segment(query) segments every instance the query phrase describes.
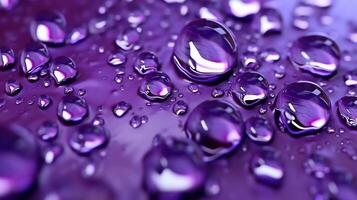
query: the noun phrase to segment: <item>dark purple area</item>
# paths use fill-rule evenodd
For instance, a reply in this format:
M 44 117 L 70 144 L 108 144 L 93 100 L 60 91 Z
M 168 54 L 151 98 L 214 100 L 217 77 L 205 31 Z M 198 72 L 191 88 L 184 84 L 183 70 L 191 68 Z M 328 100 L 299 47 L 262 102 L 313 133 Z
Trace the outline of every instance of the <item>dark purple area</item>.
M 45 198 L 55 190 L 63 200 L 104 200 L 108 199 L 135 200 L 150 199 L 142 184 L 144 155 L 153 145 L 156 135 L 186 139 L 185 122 L 192 110 L 199 104 L 216 96 L 234 106 L 241 113 L 243 120 L 258 116 L 266 118 L 275 130 L 272 142 L 264 145 L 253 141 L 246 136 L 240 143 L 237 149 L 228 155 L 207 164 L 209 176 L 207 186 L 213 195 L 198 195 L 197 199 L 234 200 L 239 199 L 314 199 L 314 193 L 325 194 L 331 180 L 339 187 L 338 199 L 354 200 L 357 196 L 355 181 L 341 171 L 357 176 L 356 164 L 357 160 L 356 130 L 348 127 L 338 114 L 336 102 L 345 95 L 356 96 L 356 85 L 347 87 L 345 79 L 356 79 L 357 61 L 354 56 L 357 52 L 356 10 L 357 0 L 336 0 L 331 7 L 326 9 L 307 7 L 305 12 L 312 11 L 308 16 L 293 17 L 297 12 L 298 0 L 267 0 L 267 6 L 274 8 L 281 13 L 283 21 L 282 31 L 264 35 L 257 34 L 255 20 L 233 18 L 225 13 L 220 0 L 188 0 L 184 3 L 167 4 L 162 0 L 135 0 L 129 1 L 77 0 L 65 1 L 43 0 L 19 0 L 19 4 L 13 9 L 8 11 L 0 10 L 0 46 L 13 49 L 16 56 L 16 65 L 0 71 L 0 127 L 9 127 L 0 131 L 10 133 L 13 127 L 24 127 L 35 137 L 42 154 L 52 150 L 50 157 L 46 157 L 39 174 L 37 182 L 30 191 L 22 197 L 11 199 L 54 200 Z M 248 50 L 255 58 L 260 56 L 259 52 L 273 49 L 280 53 L 280 61 L 264 62 L 260 60 L 253 68 L 265 77 L 270 85 L 269 96 L 263 103 L 248 109 L 234 101 L 230 90 L 243 65 L 247 68 L 243 59 L 239 59 L 233 73 L 222 82 L 207 85 L 191 82 L 178 72 L 172 58 L 175 39 L 187 22 L 198 18 L 199 9 L 204 6 L 214 10 L 235 35 L 238 48 L 237 58 L 242 58 Z M 38 77 L 26 77 L 20 63 L 21 52 L 32 42 L 31 27 L 33 20 L 47 11 L 55 11 L 63 14 L 67 23 L 64 30 L 69 33 L 75 28 L 82 27 L 103 19 L 108 19 L 103 30 L 89 28 L 90 35 L 79 43 L 72 45 L 48 44 L 48 50 L 53 60 L 64 55 L 73 59 L 78 76 L 66 85 L 58 85 L 49 74 Z M 330 120 L 317 134 L 300 137 L 294 137 L 280 130 L 274 120 L 272 103 L 276 95 L 287 85 L 300 80 L 310 81 L 320 85 L 331 101 Z M 328 78 L 319 77 L 308 72 L 297 69 L 287 58 L 290 44 L 302 35 L 318 32 L 327 35 L 337 43 L 341 52 L 340 64 L 336 74 Z M 170 76 L 174 89 L 166 101 L 156 103 L 147 101 L 138 94 L 143 78 L 134 67 L 141 52 L 151 52 L 156 55 L 160 64 L 159 70 Z M 272 187 L 259 181 L 252 173 L 252 158 L 261 152 L 266 145 L 279 152 L 279 163 L 270 160 L 272 166 L 285 169 L 281 183 Z M 73 152 L 68 142 L 82 124 L 104 124 L 105 130 L 93 130 L 88 135 L 91 141 L 97 142 L 96 134 L 109 134 L 108 143 L 102 138 L 95 148 L 96 152 L 84 155 Z M 58 119 L 58 106 L 67 92 L 83 98 L 88 106 L 88 116 L 85 112 L 86 108 L 81 100 L 75 123 L 68 123 Z M 59 133 L 47 142 L 41 140 L 38 131 L 46 120 L 58 123 Z M 127 56 L 117 67 L 107 63 L 110 55 L 119 52 Z M 177 116 L 177 104 L 181 99 L 188 104 L 188 114 Z M 132 28 L 127 20 L 130 16 L 143 21 L 139 25 L 141 33 Z M 12 97 L 5 89 L 9 82 L 21 88 Z M 304 19 L 309 25 L 306 30 L 300 30 L 292 25 Z M 127 113 L 120 117 L 112 111 L 121 101 L 120 108 L 124 107 Z M 105 2 L 114 2 L 112 7 L 101 14 Z M 31 170 L 24 180 L 34 173 L 37 164 L 29 162 Z M 51 103 L 43 110 L 40 99 L 47 95 L 45 101 Z M 329 174 L 322 178 L 314 172 L 316 168 Z M 350 105 L 351 116 L 356 116 L 356 104 Z M 328 160 L 314 157 L 313 161 L 307 162 L 316 152 Z M 9 159 L 2 156 L 2 148 L 9 149 L 0 142 L 0 159 Z M 129 40 L 122 37 L 124 33 L 130 35 Z M 160 88 L 154 88 L 154 92 L 160 93 Z M 55 160 L 51 159 L 52 154 L 58 156 Z M 5 141 L 15 139 L 5 137 Z M 181 108 L 187 106 L 180 102 Z M 299 23 L 300 28 L 306 25 Z

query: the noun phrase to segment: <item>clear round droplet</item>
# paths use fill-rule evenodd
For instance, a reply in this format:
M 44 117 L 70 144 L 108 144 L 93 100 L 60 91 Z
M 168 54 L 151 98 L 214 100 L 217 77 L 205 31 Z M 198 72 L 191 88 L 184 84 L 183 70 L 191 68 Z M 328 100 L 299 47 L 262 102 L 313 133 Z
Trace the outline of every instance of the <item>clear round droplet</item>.
M 52 164 L 62 155 L 64 150 L 62 146 L 63 145 L 57 144 L 51 144 L 47 146 L 42 150 L 42 156 L 44 161 L 47 165 L 51 165 Z
M 194 81 L 205 83 L 214 82 L 219 80 L 232 71 L 236 62 L 236 57 L 237 45 L 233 34 L 223 25 L 217 22 L 204 19 L 201 19 L 192 21 L 184 27 L 176 41 L 173 57 L 174 62 L 179 71 L 183 73 L 188 78 Z
M 73 132 L 72 133 L 69 138 L 69 145 L 73 151 L 81 155 L 87 155 L 106 146 L 109 140 L 109 136 L 107 132 L 103 126 L 97 126 L 90 124 L 85 124 L 78 127 L 77 131 Z
M 50 69 L 50 74 L 56 82 L 58 85 L 62 85 L 68 83 L 72 81 L 77 77 L 78 73 L 76 67 L 76 65 L 72 59 L 68 57 L 63 56 L 61 57 L 55 58 L 51 64 Z
M 164 138 L 156 145 L 149 150 L 145 155 L 143 159 L 143 183 L 145 188 L 150 195 L 152 199 L 167 199 L 164 197 L 172 197 L 172 199 L 188 199 L 184 196 L 198 192 L 204 187 L 206 180 L 207 172 L 205 163 L 202 160 L 202 155 L 198 148 L 193 144 L 191 143 L 170 138 Z
M 298 136 L 315 133 L 322 129 L 327 123 L 329 121 L 331 104 L 329 98 L 323 90 L 316 84 L 311 82 L 305 81 L 300 81 L 288 85 L 279 92 L 275 99 L 273 107 L 274 107 L 274 115 L 276 123 L 283 129 L 284 129 L 292 135 L 294 136 Z
M 113 112 L 116 117 L 120 118 L 124 116 L 125 116 L 126 113 L 130 110 L 131 110 L 132 106 L 128 103 L 124 101 L 120 101 L 120 102 L 116 104 L 113 108 Z
M 122 53 L 118 52 L 119 53 L 114 53 L 109 56 L 108 59 L 108 64 L 110 64 L 112 66 L 120 66 L 126 63 L 127 59 L 126 55 Z
M 58 109 L 57 114 L 60 120 L 61 120 L 66 123 L 73 124 L 79 123 L 83 121 L 88 115 L 89 109 L 88 111 L 88 106 L 85 100 L 79 97 L 73 95 L 69 95 L 64 97 L 63 97 L 62 101 L 58 104 Z
M 290 49 L 289 54 L 289 59 L 294 65 L 300 69 L 308 72 L 318 76 L 326 77 L 334 75 L 336 73 L 339 66 L 340 58 L 341 57 L 339 48 L 337 44 L 331 39 L 326 36 L 320 35 L 308 35 L 299 38 L 295 41 Z
M 236 83 L 234 84 L 232 92 L 233 97 L 236 102 L 246 107 L 252 107 L 256 105 L 260 104 L 267 98 L 268 94 L 269 85 L 267 81 L 261 74 L 254 72 L 245 72 L 237 77 Z
M 50 96 L 46 95 L 41 95 L 38 99 L 37 103 L 40 109 L 43 110 L 47 109 L 52 103 L 52 98 Z
M 16 60 L 14 51 L 10 48 L 0 48 L 0 70 L 8 69 L 10 67 L 14 65 Z
M 145 99 L 151 101 L 164 101 L 172 94 L 173 86 L 173 85 L 169 76 L 164 73 L 160 72 L 152 72 L 148 74 L 147 74 L 142 81 L 141 85 L 139 89 L 139 94 Z
M 41 13 L 41 15 L 37 17 L 36 18 L 31 24 L 31 32 L 32 38 L 36 41 L 43 42 L 49 44 L 54 44 L 56 45 L 65 43 L 66 35 L 65 31 L 66 21 L 63 15 L 59 13 L 51 12 L 44 12 L 46 13 Z
M 342 97 L 337 103 L 338 111 L 340 118 L 344 121 L 346 125 L 353 128 L 357 128 L 357 97 L 355 96 L 344 96 L 346 97 Z
M 141 75 L 145 75 L 152 72 L 158 71 L 160 66 L 159 61 L 156 55 L 150 52 L 142 52 L 138 57 L 135 63 L 134 68 L 138 74 L 139 73 Z
M 179 116 L 186 114 L 188 110 L 188 105 L 185 101 L 181 100 L 177 101 L 173 106 L 173 113 Z
M 267 48 L 269 49 L 263 50 L 260 54 L 260 56 L 261 60 L 262 60 L 267 63 L 274 63 L 278 62 L 281 58 L 281 56 L 279 52 L 275 49 L 271 48 Z
M 0 127 L 0 164 L 0 174 L 1 186 L 0 199 L 19 199 L 13 196 L 21 194 L 29 190 L 35 183 L 39 173 L 40 169 L 41 162 L 40 161 L 41 159 L 37 144 L 33 137 L 31 133 L 21 127 L 15 126 L 8 124 L 8 127 Z
M 135 129 L 140 127 L 142 125 L 142 121 L 140 116 L 136 115 L 132 117 L 129 123 L 131 127 Z
M 40 126 L 37 131 L 37 133 L 40 139 L 44 141 L 52 141 L 58 137 L 59 133 L 59 129 L 58 124 L 52 121 L 44 121 Z
M 127 30 L 123 33 L 118 35 L 115 41 L 115 44 L 120 48 L 125 51 L 128 51 L 134 49 L 134 48 L 138 43 L 140 39 L 140 34 L 135 30 L 130 29 L 128 30 Z
M 66 43 L 69 44 L 73 45 L 78 43 L 82 41 L 88 37 L 88 30 L 86 26 L 81 26 L 73 29 L 67 36 Z
M 259 117 L 250 117 L 245 123 L 245 127 L 246 133 L 251 140 L 260 144 L 265 144 L 271 142 L 273 138 L 274 132 L 274 130 L 269 121 L 263 118 Z
M 187 120 L 185 126 L 186 136 L 197 143 L 205 154 L 205 161 L 211 161 L 221 156 L 231 152 L 240 144 L 244 134 L 244 124 L 240 112 L 230 105 L 222 101 L 215 100 L 211 101 L 206 101 L 200 104 L 192 111 Z
M 283 20 L 281 15 L 279 11 L 275 9 L 269 8 L 263 8 L 259 14 L 257 22 L 259 33 L 262 35 L 268 35 L 272 34 L 281 33 L 283 28 Z
M 11 96 L 15 96 L 22 90 L 22 86 L 20 82 L 16 80 L 11 79 L 5 82 L 5 91 L 7 95 Z
M 33 43 L 29 45 L 22 51 L 22 52 L 20 60 L 22 69 L 24 73 L 28 75 L 33 74 L 40 72 L 49 61 L 50 59 L 50 55 L 46 45 L 45 45 L 41 43 Z
M 266 148 L 254 155 L 250 163 L 250 169 L 253 175 L 257 181 L 261 183 L 266 185 L 275 187 L 281 185 L 284 175 L 285 174 L 283 164 L 281 160 L 279 152 L 273 149 L 267 148 Z
M 262 4 L 261 0 L 224 0 L 223 3 L 224 10 L 229 14 L 235 17 L 240 18 L 248 18 L 258 13 L 260 10 L 262 6 L 261 4 Z

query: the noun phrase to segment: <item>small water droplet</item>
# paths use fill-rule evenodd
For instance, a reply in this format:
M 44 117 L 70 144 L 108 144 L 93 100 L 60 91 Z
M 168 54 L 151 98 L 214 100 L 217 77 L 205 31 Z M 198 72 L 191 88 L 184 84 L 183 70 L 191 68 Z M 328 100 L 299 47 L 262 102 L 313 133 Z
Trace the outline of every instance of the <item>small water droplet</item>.
M 338 112 L 341 118 L 345 123 L 346 125 L 350 127 L 355 128 L 357 127 L 357 97 L 355 96 L 344 96 L 346 97 L 342 97 L 337 103 L 338 108 Z
M 0 48 L 0 70 L 8 69 L 10 67 L 14 65 L 16 60 L 14 51 L 10 48 Z
M 188 110 L 188 105 L 185 101 L 181 100 L 177 101 L 173 106 L 173 113 L 179 116 L 186 114 Z
M 127 59 L 126 55 L 125 55 L 122 53 L 119 52 L 111 54 L 108 58 L 108 64 L 112 65 L 113 66 L 120 66 L 126 63 Z
M 116 117 L 120 118 L 124 116 L 130 109 L 131 111 L 132 106 L 129 104 L 123 101 L 122 101 L 118 103 L 113 107 L 113 112 Z
M 160 72 L 152 72 L 148 74 L 147 74 L 142 81 L 141 85 L 139 89 L 139 94 L 144 98 L 147 100 L 152 101 L 165 101 L 171 94 L 173 89 L 173 85 L 169 76 L 164 73 Z
M 52 103 L 52 100 L 50 96 L 46 95 L 41 95 L 38 99 L 37 103 L 40 109 L 43 110 L 47 109 Z
M 260 11 L 262 4 L 260 0 L 224 0 L 223 3 L 224 8 L 227 13 L 235 17 L 240 18 L 248 18 L 256 14 Z
M 88 31 L 87 27 L 83 26 L 81 26 L 74 28 L 67 36 L 67 38 L 66 43 L 69 44 L 73 45 L 78 43 L 82 41 L 88 37 Z
M 159 69 L 160 65 L 158 59 L 155 54 L 154 54 L 150 52 L 143 52 L 138 56 L 134 66 L 135 71 L 141 75 L 145 75 L 152 72 L 160 70 Z
M 11 79 L 5 82 L 5 91 L 7 95 L 12 96 L 16 96 L 22 89 L 22 87 L 21 83 L 16 80 Z
M 22 52 L 20 60 L 22 69 L 24 73 L 28 75 L 32 74 L 36 74 L 36 73 L 41 71 L 45 65 L 49 62 L 50 58 L 50 55 L 46 45 L 45 45 L 41 43 L 35 43 L 28 45 Z
M 66 84 L 72 81 L 77 77 L 78 73 L 76 67 L 76 65 L 72 59 L 68 57 L 66 57 L 62 56 L 64 57 L 59 57 L 53 60 L 50 67 L 50 73 L 51 75 L 58 85 L 61 85 Z
M 271 142 L 273 138 L 274 132 L 273 128 L 272 127 L 269 122 L 265 119 L 260 117 L 251 117 L 246 121 L 245 126 L 246 133 L 251 140 L 258 143 L 263 144 L 265 144 Z
M 57 114 L 60 120 L 64 122 L 72 124 L 73 123 L 79 123 L 85 119 L 88 115 L 88 106 L 85 100 L 79 97 L 73 95 L 69 95 L 64 97 L 63 98 L 61 102 L 60 102 L 58 106 L 58 110 Z

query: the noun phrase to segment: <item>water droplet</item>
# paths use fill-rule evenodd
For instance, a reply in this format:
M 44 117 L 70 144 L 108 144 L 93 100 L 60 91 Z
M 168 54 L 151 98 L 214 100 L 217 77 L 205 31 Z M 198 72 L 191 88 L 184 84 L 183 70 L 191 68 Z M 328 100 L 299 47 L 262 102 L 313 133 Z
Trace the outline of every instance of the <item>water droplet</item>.
M 71 58 L 62 56 L 55 59 L 54 60 L 51 64 L 50 69 L 50 73 L 58 85 L 62 85 L 68 83 L 72 81 L 77 77 L 78 73 L 76 68 L 76 64 L 74 62 Z
M 231 15 L 238 18 L 246 18 L 251 17 L 251 16 L 256 14 L 260 11 L 261 7 L 261 0 L 224 0 L 223 5 L 226 12 Z
M 191 83 L 188 87 L 188 89 L 191 93 L 198 94 L 199 92 L 199 86 L 197 84 Z
M 6 69 L 15 64 L 15 55 L 14 51 L 10 48 L 0 48 L 0 70 L 2 70 Z
M 88 25 L 89 32 L 92 34 L 100 34 L 105 32 L 114 25 L 114 19 L 110 16 L 108 16 L 102 15 L 98 17 L 91 20 L 90 21 Z
M 357 97 L 355 96 L 344 96 L 346 97 L 342 97 L 337 103 L 338 108 L 338 112 L 341 118 L 345 123 L 348 126 L 353 128 L 357 128 Z
M 33 185 L 37 179 L 40 168 L 40 153 L 37 147 L 36 142 L 32 136 L 32 134 L 20 127 L 9 124 L 7 128 L 3 127 L 0 128 L 0 147 L 1 151 L 0 162 L 0 177 L 2 181 L 1 187 L 0 198 L 3 199 L 18 199 L 14 197 L 12 198 L 12 196 L 28 191 Z
M 347 74 L 344 77 L 346 87 L 347 86 L 357 86 L 357 72 L 353 71 L 354 72 L 351 72 Z
M 45 110 L 46 109 L 52 104 L 52 100 L 50 96 L 46 95 L 41 95 L 38 99 L 38 105 L 41 110 Z
M 225 91 L 219 88 L 216 88 L 212 90 L 211 95 L 213 98 L 220 98 L 224 96 L 225 95 Z
M 240 114 L 234 107 L 224 102 L 215 100 L 213 101 L 206 101 L 198 105 L 190 114 L 186 122 L 186 134 L 188 138 L 196 142 L 201 148 L 205 154 L 205 161 L 211 161 L 221 156 L 232 152 L 241 142 L 244 132 L 243 122 Z
M 65 28 L 66 24 L 66 20 L 65 20 L 64 16 L 59 13 L 51 12 L 47 12 L 43 13 L 34 20 L 31 24 L 31 32 L 32 38 L 36 41 L 45 42 L 43 43 L 59 45 L 57 44 L 63 44 L 66 38 Z
M 242 64 L 244 68 L 253 70 L 257 70 L 260 66 L 260 64 L 257 58 L 257 57 L 256 53 L 252 52 L 245 51 L 247 52 L 243 52 L 240 56 L 240 61 Z
M 70 136 L 69 140 L 69 144 L 72 150 L 77 153 L 81 155 L 85 155 L 89 154 L 106 146 L 109 140 L 109 136 L 107 132 L 103 126 L 95 126 L 91 124 L 85 124 L 80 126 L 79 126 L 77 131 L 73 132 Z
M 325 126 L 328 121 L 329 121 L 331 104 L 329 98 L 323 90 L 318 85 L 311 82 L 304 81 L 300 81 L 291 84 L 282 89 L 277 96 L 274 103 L 274 114 L 276 123 L 286 130 L 292 135 L 297 136 L 315 133 Z
M 148 74 L 147 74 L 142 81 L 141 85 L 139 89 L 139 94 L 144 98 L 147 100 L 152 101 L 163 101 L 167 99 L 171 94 L 173 89 L 173 85 L 169 76 L 164 73 L 160 72 L 152 72 Z
M 289 54 L 289 58 L 292 63 L 297 67 L 301 69 L 309 72 L 315 75 L 322 76 L 326 77 L 335 74 L 337 70 L 339 65 L 340 55 L 340 51 L 338 45 L 331 39 L 326 36 L 320 35 L 309 35 L 301 37 L 295 41 L 290 49 Z
M 50 55 L 46 45 L 45 45 L 41 43 L 35 43 L 28 45 L 22 52 L 21 57 L 20 59 L 23 72 L 28 75 L 32 74 L 36 74 L 36 73 L 41 71 L 45 65 L 49 62 L 50 58 Z
M 11 96 L 15 96 L 22 90 L 22 86 L 21 83 L 16 80 L 13 80 L 11 79 L 5 82 L 5 91 L 7 95 Z
M 283 164 L 281 160 L 280 155 L 276 150 L 268 148 L 265 148 L 259 152 L 255 155 L 253 157 L 250 163 L 250 169 L 254 176 L 256 180 L 264 184 L 271 186 L 277 186 L 281 185 L 284 175 L 284 171 Z
M 130 126 L 135 129 L 138 128 L 142 125 L 141 117 L 137 115 L 136 115 L 132 117 L 129 123 L 130 123 Z
M 130 29 L 128 30 L 127 30 L 123 33 L 118 35 L 118 36 L 115 41 L 115 44 L 120 48 L 125 51 L 131 50 L 132 49 L 136 46 L 140 39 L 140 34 L 135 30 Z
M 131 12 L 128 17 L 128 19 L 127 19 L 129 23 L 132 27 L 136 27 L 140 25 L 145 21 L 146 17 L 143 11 L 138 11 L 140 10 L 132 12 Z
M 222 78 L 232 70 L 236 61 L 236 56 L 237 46 L 233 34 L 223 25 L 216 22 L 204 19 L 194 20 L 184 27 L 176 42 L 174 50 L 173 59 L 178 69 L 188 78 L 194 81 L 206 83 L 207 82 L 213 82 Z
M 62 145 L 58 144 L 52 144 L 48 146 L 42 151 L 43 157 L 44 162 L 49 165 L 54 163 L 62 154 L 64 150 L 63 149 Z
M 245 126 L 246 133 L 251 140 L 258 143 L 263 144 L 265 144 L 271 142 L 273 138 L 274 132 L 274 131 L 270 123 L 266 119 L 259 117 L 251 117 L 246 121 Z
M 79 123 L 85 119 L 88 115 L 88 106 L 85 100 L 79 97 L 73 95 L 69 95 L 64 97 L 63 98 L 61 102 L 60 102 L 58 106 L 58 110 L 57 114 L 59 118 L 60 119 L 64 122 L 72 124 L 73 123 Z
M 11 10 L 18 4 L 19 0 L 1 0 L 0 3 L 0 10 L 2 9 L 7 10 Z
M 160 66 L 158 59 L 155 54 L 154 54 L 150 52 L 142 52 L 138 57 L 135 63 L 135 65 L 134 67 L 137 73 L 138 73 L 141 75 L 145 75 L 151 72 L 158 71 Z
M 333 3 L 333 0 L 318 0 L 320 1 L 312 0 L 304 0 L 301 2 L 307 5 L 316 7 L 321 8 L 326 8 L 330 7 Z
M 203 8 L 200 8 L 199 13 L 200 18 L 210 20 L 221 22 L 222 22 L 224 18 L 223 17 L 219 11 L 209 8 L 205 7 L 201 7 Z
M 44 141 L 51 141 L 57 138 L 59 133 L 59 128 L 57 123 L 50 121 L 46 121 L 41 124 L 42 125 L 38 128 L 37 132 L 40 139 Z
M 118 103 L 113 107 L 113 112 L 116 117 L 120 118 L 124 116 L 130 109 L 131 111 L 132 106 L 129 104 L 123 101 L 122 101 Z
M 269 63 L 274 63 L 278 62 L 281 58 L 281 57 L 280 53 L 276 50 L 272 48 L 269 48 L 265 50 L 260 53 L 260 57 L 264 62 Z
M 78 43 L 82 41 L 88 37 L 88 31 L 87 27 L 83 26 L 81 26 L 73 29 L 67 36 L 66 43 L 69 44 L 73 45 Z
M 173 110 L 174 114 L 178 115 L 179 116 L 186 114 L 188 110 L 188 105 L 185 101 L 181 100 L 177 101 L 173 106 Z
M 199 192 L 204 186 L 206 181 L 207 171 L 205 163 L 202 160 L 202 156 L 199 150 L 194 144 L 170 138 L 164 138 L 155 146 L 150 149 L 145 155 L 143 161 L 143 181 L 145 189 L 149 192 L 152 199 L 165 199 L 163 195 L 167 195 L 175 199 L 188 199 L 183 196 Z
M 317 178 L 324 178 L 330 171 L 330 162 L 327 157 L 324 156 L 320 154 L 315 153 L 311 155 L 310 155 L 306 162 L 304 164 L 306 174 L 307 173 L 312 175 Z
M 120 66 L 126 63 L 127 59 L 126 55 L 123 54 L 119 52 L 111 54 L 108 58 L 108 64 L 109 64 L 113 66 Z
M 265 78 L 260 74 L 255 72 L 246 72 L 240 75 L 239 75 L 234 86 L 232 93 L 234 100 L 242 105 L 246 107 L 251 107 L 260 104 L 267 98 L 269 85 Z
M 262 9 L 259 15 L 259 20 L 257 24 L 259 25 L 259 30 L 260 34 L 265 35 L 272 34 L 281 33 L 283 26 L 283 20 L 281 14 L 275 9 L 269 8 L 266 8 Z

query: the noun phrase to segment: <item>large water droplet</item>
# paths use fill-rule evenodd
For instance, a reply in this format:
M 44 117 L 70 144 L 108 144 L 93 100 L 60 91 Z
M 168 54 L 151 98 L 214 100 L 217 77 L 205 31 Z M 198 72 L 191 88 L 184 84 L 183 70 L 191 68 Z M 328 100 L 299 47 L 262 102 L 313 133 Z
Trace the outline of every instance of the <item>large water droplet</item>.
M 329 120 L 330 116 L 330 109 L 331 105 L 330 101 L 328 97 L 325 93 L 318 85 L 311 82 L 304 81 L 300 81 L 291 84 L 282 89 L 277 96 L 274 103 L 274 111 L 275 119 L 276 123 L 286 130 L 291 134 L 297 136 L 314 133 L 318 131 L 326 125 Z
M 154 54 L 150 52 L 142 52 L 138 57 L 135 63 L 135 65 L 134 67 L 136 71 L 137 72 L 141 75 L 145 75 L 151 72 L 158 71 L 160 66 L 158 59 L 155 54 Z
M 8 128 L 0 127 L 0 164 L 0 178 L 1 182 L 0 199 L 19 199 L 15 197 L 11 198 L 12 196 L 17 194 L 22 193 L 30 189 L 33 185 L 37 177 L 39 171 L 40 163 L 40 154 L 38 150 L 37 145 L 32 135 L 32 134 L 21 128 L 12 126 L 10 123 Z
M 262 5 L 261 0 L 224 0 L 223 5 L 226 12 L 231 15 L 238 18 L 247 18 L 252 16 L 253 15 L 257 14 L 260 10 Z
M 20 60 L 22 69 L 24 73 L 28 75 L 33 74 L 35 74 L 43 69 L 44 65 L 48 63 L 50 59 L 50 55 L 46 45 L 45 45 L 41 43 L 34 43 L 29 45 L 22 51 L 22 52 Z
M 150 101 L 163 101 L 167 99 L 171 94 L 173 89 L 173 85 L 169 76 L 164 73 L 160 72 L 152 72 L 148 74 L 147 74 L 142 81 L 141 85 L 139 89 L 139 94 L 144 98 Z
M 6 94 L 10 96 L 14 96 L 18 94 L 22 89 L 22 87 L 21 83 L 16 80 L 13 80 L 11 79 L 5 82 L 5 90 Z
M 44 13 L 43 13 L 34 20 L 31 25 L 31 32 L 32 38 L 36 41 L 45 42 L 43 43 L 52 44 L 63 44 L 66 38 L 65 30 L 66 22 L 64 16 L 58 13 L 52 12 L 46 12 Z
M 261 103 L 267 98 L 268 94 L 269 85 L 265 78 L 260 74 L 255 72 L 248 72 L 241 74 L 237 79 L 235 84 L 234 85 L 232 93 L 234 100 L 242 105 L 247 107 L 251 107 L 257 105 Z
M 206 101 L 197 106 L 190 114 L 186 122 L 185 128 L 187 137 L 198 144 L 206 155 L 204 160 L 211 161 L 225 154 L 232 152 L 241 142 L 244 132 L 244 125 L 240 114 L 233 106 L 221 101 L 216 100 L 212 101 Z
M 274 131 L 271 125 L 268 120 L 265 119 L 260 117 L 252 117 L 248 119 L 245 124 L 246 129 L 245 129 L 248 136 L 252 141 L 259 143 L 265 144 L 271 142 L 273 138 L 274 132 Z
M 281 160 L 280 155 L 278 152 L 273 149 L 267 148 L 266 148 L 254 155 L 251 161 L 250 165 L 250 169 L 257 181 L 270 186 L 277 186 L 281 185 L 284 175 L 284 171 L 283 164 Z
M 340 116 L 348 127 L 357 128 L 357 97 L 355 96 L 344 96 L 346 97 L 342 97 L 337 103 L 338 108 L 338 112 Z
M 202 160 L 202 156 L 199 150 L 194 144 L 170 138 L 165 138 L 145 154 L 143 161 L 143 168 L 144 172 L 143 181 L 146 190 L 149 192 L 153 199 L 170 199 L 185 199 L 183 195 L 191 194 L 203 189 L 206 179 L 207 172 L 205 163 Z M 166 194 L 166 198 L 164 198 Z
M 301 69 L 309 72 L 315 75 L 322 76 L 330 76 L 335 74 L 339 66 L 340 56 L 340 51 L 338 45 L 331 39 L 325 36 L 321 35 L 310 35 L 301 37 L 295 41 L 290 49 L 289 54 L 289 58 L 292 63 L 297 67 Z
M 79 97 L 73 95 L 69 95 L 64 97 L 63 98 L 61 102 L 60 102 L 58 106 L 58 110 L 57 114 L 59 118 L 60 119 L 64 122 L 72 124 L 73 123 L 79 123 L 84 120 L 87 116 L 89 111 L 88 110 L 88 106 L 85 100 Z
M 230 72 L 231 72 L 236 61 L 236 56 L 237 46 L 233 34 L 223 25 L 216 22 L 204 19 L 200 19 L 191 22 L 183 28 L 176 42 L 174 50 L 173 59 L 178 69 L 188 78 L 194 81 L 206 83 L 216 81 L 220 79 Z
M 41 124 L 42 125 L 38 128 L 37 132 L 40 139 L 44 141 L 51 141 L 57 138 L 59 133 L 59 128 L 57 123 L 50 121 L 46 121 Z
M 86 155 L 91 153 L 106 146 L 109 140 L 109 136 L 107 132 L 103 126 L 97 126 L 90 124 L 84 124 L 86 125 L 81 125 L 76 132 L 73 132 L 70 136 L 69 140 L 69 144 L 72 149 L 72 150 L 81 155 Z
M 15 54 L 13 50 L 9 48 L 0 48 L 0 70 L 6 69 L 11 66 L 14 65 L 15 61 Z
M 60 85 L 68 83 L 72 81 L 76 78 L 78 74 L 75 63 L 74 62 L 71 58 L 63 56 L 61 57 L 55 58 L 51 64 L 50 69 L 50 73 L 58 85 Z

